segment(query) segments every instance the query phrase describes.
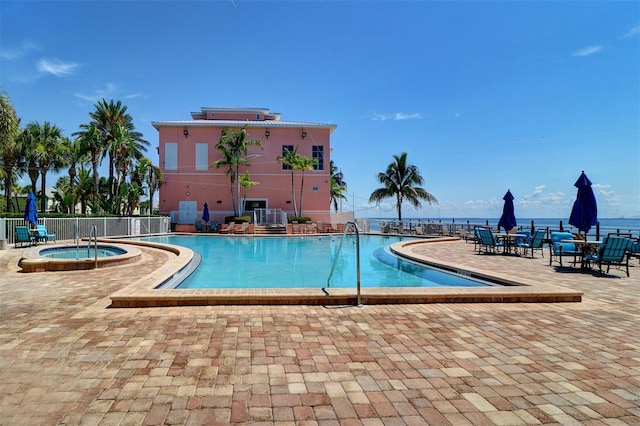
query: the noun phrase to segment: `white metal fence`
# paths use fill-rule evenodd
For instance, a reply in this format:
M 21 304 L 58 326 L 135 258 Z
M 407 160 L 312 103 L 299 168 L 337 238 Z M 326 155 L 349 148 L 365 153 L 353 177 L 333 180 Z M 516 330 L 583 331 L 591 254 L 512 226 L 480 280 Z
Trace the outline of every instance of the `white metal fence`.
M 93 217 L 71 218 L 40 218 L 36 224 L 46 226 L 48 232 L 56 235 L 56 240 L 72 240 L 89 236 L 92 226 L 96 225 L 97 237 L 127 236 L 146 235 L 169 232 L 170 226 L 169 217 L 162 216 L 160 217 Z M 29 226 L 25 220 L 16 218 L 0 218 L 0 240 L 5 240 L 10 244 L 15 244 L 15 226 Z

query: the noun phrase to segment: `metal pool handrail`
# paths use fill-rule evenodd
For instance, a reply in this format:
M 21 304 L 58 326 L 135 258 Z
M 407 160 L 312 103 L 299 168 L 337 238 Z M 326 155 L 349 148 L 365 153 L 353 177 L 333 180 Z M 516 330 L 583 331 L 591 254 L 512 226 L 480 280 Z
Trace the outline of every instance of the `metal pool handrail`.
M 91 238 L 93 235 L 94 239 L 94 268 L 98 268 L 97 244 L 97 227 L 95 223 L 91 225 L 91 229 L 89 237 L 88 246 L 88 251 L 87 256 L 88 258 L 90 254 L 91 244 Z
M 357 307 L 363 307 L 361 300 L 361 293 L 360 270 L 360 261 L 359 230 L 357 224 L 352 221 L 347 222 L 337 251 L 333 261 L 331 270 L 327 280 L 327 286 L 321 289 L 325 294 L 330 295 L 326 289 L 330 286 L 330 281 L 336 265 L 338 257 L 340 254 L 343 243 L 350 225 L 354 227 L 356 238 L 356 270 L 357 280 L 356 284 L 357 294 Z

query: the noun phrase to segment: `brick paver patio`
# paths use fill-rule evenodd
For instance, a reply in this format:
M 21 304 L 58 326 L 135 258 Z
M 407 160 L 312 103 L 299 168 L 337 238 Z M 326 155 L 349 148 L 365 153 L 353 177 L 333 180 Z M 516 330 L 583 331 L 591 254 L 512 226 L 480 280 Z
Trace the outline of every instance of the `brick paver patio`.
M 534 259 L 474 254 L 472 244 L 459 242 L 428 245 L 425 255 L 585 292 L 581 303 L 459 304 L 425 304 L 364 306 L 223 306 L 111 309 L 108 295 L 166 263 L 167 254 L 143 248 L 143 260 L 135 264 L 89 271 L 22 274 L 18 271 L 19 249 L 0 250 L 0 425 L 96 425 L 178 424 L 353 425 L 526 425 L 530 424 L 589 425 L 640 424 L 640 267 L 634 259 L 630 279 L 619 269 L 607 276 L 554 269 L 538 253 Z

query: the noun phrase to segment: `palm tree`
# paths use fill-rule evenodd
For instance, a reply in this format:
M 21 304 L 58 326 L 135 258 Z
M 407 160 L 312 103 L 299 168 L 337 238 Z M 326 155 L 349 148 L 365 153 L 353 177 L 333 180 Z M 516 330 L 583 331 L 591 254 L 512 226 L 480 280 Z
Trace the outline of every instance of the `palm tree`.
M 29 177 L 34 194 L 36 193 L 37 181 L 40 175 L 38 165 L 37 151 L 38 139 L 41 131 L 40 126 L 35 123 L 29 123 L 24 130 L 20 133 L 18 137 L 22 146 L 22 163 L 20 167 L 20 173 L 22 174 L 26 173 Z
M 106 147 L 103 141 L 101 133 L 95 122 L 93 123 L 80 125 L 81 131 L 74 133 L 73 136 L 76 136 L 80 144 L 80 153 L 89 156 L 93 171 L 94 193 L 93 201 L 96 206 L 98 202 L 99 186 L 99 169 L 100 161 L 104 154 Z
M 157 166 L 153 165 L 149 159 L 143 158 L 141 162 L 145 161 L 147 168 L 146 172 L 144 175 L 144 180 L 146 184 L 148 189 L 149 205 L 149 210 L 150 214 L 153 214 L 153 201 L 155 193 L 162 185 L 162 170 Z
M 343 178 L 343 173 L 337 169 L 332 159 L 330 162 L 330 202 L 333 206 L 335 211 L 338 212 L 338 200 L 347 200 L 345 193 L 347 190 L 347 185 Z
M 244 200 L 246 201 L 247 194 L 247 190 L 251 188 L 256 185 L 259 185 L 260 183 L 256 181 L 252 181 L 250 178 L 249 173 L 248 171 L 245 171 L 244 175 L 240 177 L 239 182 L 243 189 L 244 187 Z
M 77 169 L 77 165 L 82 163 L 84 157 L 81 150 L 81 144 L 76 140 L 72 140 L 66 137 L 64 137 L 62 141 L 67 157 L 69 181 L 69 188 L 70 192 L 73 196 L 71 213 L 75 213 L 76 199 Z
M 136 131 L 132 121 L 132 117 L 126 112 L 127 108 L 119 101 L 115 102 L 111 99 L 108 103 L 104 98 L 94 105 L 95 111 L 89 114 L 93 123 L 100 134 L 102 138 L 104 146 L 102 153 L 104 158 L 105 154 L 109 156 L 109 179 L 110 185 L 109 197 L 110 201 L 118 193 L 114 179 L 114 173 L 116 165 L 116 153 L 121 147 L 118 138 L 118 133 L 126 132 L 131 141 L 132 150 L 128 153 L 135 159 L 142 158 L 143 154 L 150 143 L 143 139 L 143 135 Z
M 82 165 L 81 165 L 77 172 L 77 183 L 75 193 L 76 200 L 81 204 L 81 214 L 86 214 L 87 210 L 87 206 L 91 203 L 97 203 L 96 199 L 96 195 L 93 178 L 91 171 Z
M 395 197 L 398 216 L 398 220 L 402 222 L 402 204 L 405 199 L 414 207 L 417 209 L 421 208 L 421 199 L 430 203 L 437 203 L 437 199 L 421 187 L 413 185 L 422 185 L 424 180 L 416 166 L 407 163 L 407 153 L 403 152 L 400 156 L 393 155 L 394 161 L 389 164 L 385 172 L 378 173 L 377 177 L 383 187 L 374 190 L 370 196 L 369 202 L 374 202 L 378 205 L 383 199 Z
M 22 149 L 17 138 L 20 122 L 10 99 L 4 91 L 0 91 L 0 159 L 2 166 L 0 176 L 4 180 L 4 184 L 6 205 L 6 212 L 12 211 L 11 191 L 15 176 L 15 169 L 21 157 Z
M 285 149 L 283 155 L 277 157 L 276 160 L 283 165 L 286 169 L 291 171 L 291 194 L 293 205 L 294 212 L 294 216 L 298 216 L 295 198 L 294 181 L 294 166 L 299 156 L 298 152 L 297 154 L 298 147 L 297 145 L 293 150 Z
M 55 191 L 53 195 L 56 202 L 56 211 L 62 211 L 68 214 L 72 213 L 74 206 L 75 199 L 75 195 L 72 188 L 73 186 L 72 179 L 68 176 L 61 176 L 56 183 L 54 187 Z
M 309 171 L 314 169 L 314 165 L 318 164 L 318 159 L 307 157 L 308 156 L 299 155 L 294 165 L 294 168 L 301 171 L 300 201 L 299 208 L 299 215 L 303 217 L 303 199 L 304 181 L 304 177 L 305 171 Z
M 65 148 L 62 142 L 62 130 L 55 125 L 47 121 L 42 124 L 36 122 L 30 124 L 31 131 L 36 142 L 35 159 L 41 179 L 41 212 L 45 212 L 46 208 L 46 176 L 49 171 L 58 172 L 66 163 L 66 155 Z
M 235 191 L 234 188 L 239 178 L 239 168 L 241 165 L 250 166 L 251 163 L 245 158 L 248 152 L 249 147 L 254 146 L 258 146 L 263 149 L 261 141 L 255 139 L 247 140 L 248 134 L 245 126 L 237 131 L 229 128 L 223 131 L 222 136 L 216 145 L 217 150 L 222 154 L 222 158 L 213 162 L 214 168 L 227 167 L 226 174 L 230 177 L 231 197 L 235 216 L 241 215 L 240 206 L 236 207 L 236 203 L 234 195 Z M 238 205 L 240 200 L 238 195 Z

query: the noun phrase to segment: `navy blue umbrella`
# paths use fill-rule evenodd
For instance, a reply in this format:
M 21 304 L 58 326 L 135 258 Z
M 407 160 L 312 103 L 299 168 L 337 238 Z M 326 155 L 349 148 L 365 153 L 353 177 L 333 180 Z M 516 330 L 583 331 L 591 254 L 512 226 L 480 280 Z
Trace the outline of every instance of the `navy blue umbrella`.
M 202 220 L 206 223 L 208 223 L 210 219 L 208 204 L 205 201 L 204 205 L 204 209 L 203 211 Z
M 33 192 L 30 191 L 27 197 L 24 213 L 24 220 L 31 224 L 35 224 L 38 220 L 38 216 L 36 204 L 36 198 Z
M 498 223 L 498 227 L 501 227 L 508 231 L 517 226 L 517 224 L 514 212 L 514 207 L 513 202 L 514 198 L 509 189 L 503 198 L 504 201 L 503 212 Z
M 577 197 L 573 205 L 569 220 L 569 224 L 577 228 L 586 234 L 591 228 L 597 224 L 597 204 L 592 187 L 592 183 L 583 171 L 574 185 L 574 186 L 578 188 Z

